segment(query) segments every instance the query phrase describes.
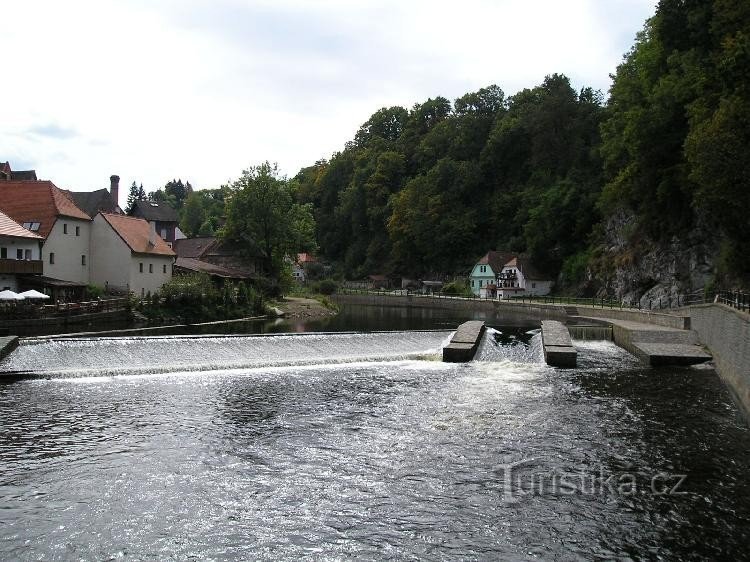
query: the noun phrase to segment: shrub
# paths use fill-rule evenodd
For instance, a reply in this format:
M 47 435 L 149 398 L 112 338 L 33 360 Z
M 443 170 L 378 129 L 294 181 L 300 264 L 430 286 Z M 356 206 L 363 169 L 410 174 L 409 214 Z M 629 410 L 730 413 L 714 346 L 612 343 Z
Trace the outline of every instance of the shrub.
M 315 292 L 324 295 L 331 295 L 335 293 L 338 288 L 338 284 L 331 279 L 324 279 L 314 284 L 313 289 Z

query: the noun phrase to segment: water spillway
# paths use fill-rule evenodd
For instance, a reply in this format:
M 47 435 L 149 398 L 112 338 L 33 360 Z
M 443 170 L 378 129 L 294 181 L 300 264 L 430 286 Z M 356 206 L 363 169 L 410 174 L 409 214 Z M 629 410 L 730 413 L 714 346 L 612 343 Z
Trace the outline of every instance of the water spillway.
M 276 366 L 309 365 L 365 361 L 432 358 L 438 356 L 443 343 L 452 333 L 447 331 L 409 331 L 399 332 L 313 334 L 262 336 L 206 337 L 137 337 L 34 340 L 24 340 L 15 352 L 0 362 L 0 377 L 5 373 L 22 373 L 29 376 L 104 376 L 182 371 L 201 371 L 252 368 Z

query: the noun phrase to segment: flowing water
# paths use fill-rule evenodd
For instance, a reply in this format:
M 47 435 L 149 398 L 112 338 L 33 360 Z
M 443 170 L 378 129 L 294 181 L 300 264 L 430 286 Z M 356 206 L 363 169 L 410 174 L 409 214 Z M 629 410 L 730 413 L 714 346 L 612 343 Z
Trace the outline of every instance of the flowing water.
M 648 370 L 610 342 L 578 341 L 579 368 L 571 370 L 550 369 L 541 362 L 538 335 L 527 329 L 489 330 L 475 362 L 449 365 L 433 360 L 449 332 L 199 338 L 136 338 L 60 341 L 25 345 L 0 364 L 0 370 L 33 371 L 44 377 L 0 385 L 0 559 L 333 559 L 656 559 L 745 559 L 750 525 L 750 437 L 722 383 L 710 368 Z

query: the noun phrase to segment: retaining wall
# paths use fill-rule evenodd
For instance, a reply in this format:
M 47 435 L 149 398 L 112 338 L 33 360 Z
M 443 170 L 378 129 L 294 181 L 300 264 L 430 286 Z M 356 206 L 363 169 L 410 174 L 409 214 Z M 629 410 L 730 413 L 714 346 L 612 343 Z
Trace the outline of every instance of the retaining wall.
M 746 421 L 750 422 L 750 315 L 721 304 L 692 305 L 687 311 L 690 315 L 692 329 L 697 333 L 700 340 L 711 352 L 719 374 L 729 387 L 742 407 Z

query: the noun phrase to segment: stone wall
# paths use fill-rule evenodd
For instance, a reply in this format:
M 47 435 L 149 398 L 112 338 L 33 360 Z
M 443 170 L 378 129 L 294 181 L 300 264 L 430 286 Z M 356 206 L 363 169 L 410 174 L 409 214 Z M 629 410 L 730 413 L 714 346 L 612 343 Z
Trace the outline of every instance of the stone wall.
M 743 409 L 746 420 L 750 421 L 750 316 L 723 304 L 707 304 L 689 307 L 692 328 L 697 333 L 700 340 L 709 350 L 713 356 L 718 373 L 730 388 Z

